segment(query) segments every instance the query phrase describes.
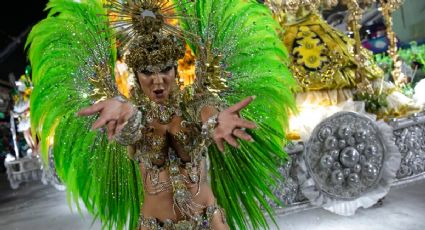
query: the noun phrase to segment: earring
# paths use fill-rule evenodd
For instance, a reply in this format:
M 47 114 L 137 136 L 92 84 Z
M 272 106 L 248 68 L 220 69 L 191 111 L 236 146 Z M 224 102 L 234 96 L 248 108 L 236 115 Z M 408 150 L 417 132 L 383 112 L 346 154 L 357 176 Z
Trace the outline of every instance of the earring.
M 175 67 L 176 71 L 176 82 L 179 89 L 183 89 L 184 87 L 184 80 L 182 79 L 181 78 L 179 73 L 178 66 Z

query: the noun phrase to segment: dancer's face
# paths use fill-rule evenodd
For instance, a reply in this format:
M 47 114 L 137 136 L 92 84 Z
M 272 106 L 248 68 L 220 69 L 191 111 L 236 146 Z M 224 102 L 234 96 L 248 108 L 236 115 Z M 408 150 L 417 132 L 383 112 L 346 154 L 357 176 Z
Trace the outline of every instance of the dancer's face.
M 176 73 L 174 67 L 169 67 L 160 72 L 156 73 L 151 72 L 147 71 L 141 72 L 137 74 L 141 89 L 146 96 L 151 100 L 157 103 L 163 103 L 168 99 L 176 85 L 175 78 Z

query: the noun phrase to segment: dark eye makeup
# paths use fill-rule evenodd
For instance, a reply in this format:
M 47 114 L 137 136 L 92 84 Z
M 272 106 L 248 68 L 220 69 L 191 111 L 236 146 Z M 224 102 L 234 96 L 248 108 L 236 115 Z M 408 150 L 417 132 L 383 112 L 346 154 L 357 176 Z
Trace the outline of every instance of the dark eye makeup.
M 143 71 L 139 71 L 143 74 L 149 76 L 155 73 L 152 72 L 147 70 L 141 70 Z
M 169 66 L 167 67 L 160 72 L 162 73 L 168 73 L 173 67 L 174 66 Z
M 139 72 L 147 76 L 150 76 L 154 74 L 155 73 L 147 70 L 142 70 Z M 165 74 L 169 72 L 173 67 L 174 66 L 171 66 L 167 67 L 160 72 L 160 73 Z

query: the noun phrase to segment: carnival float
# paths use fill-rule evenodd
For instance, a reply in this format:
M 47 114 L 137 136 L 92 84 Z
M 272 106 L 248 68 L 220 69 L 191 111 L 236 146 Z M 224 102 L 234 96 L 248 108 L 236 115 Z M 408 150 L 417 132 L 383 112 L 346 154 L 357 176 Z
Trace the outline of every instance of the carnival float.
M 15 83 L 15 87 L 12 94 L 13 104 L 13 108 L 10 112 L 10 132 L 12 136 L 14 151 L 14 155 L 8 154 L 4 162 L 9 182 L 12 189 L 17 189 L 21 183 L 36 180 L 40 180 L 42 176 L 41 164 L 37 157 L 36 142 L 31 135 L 30 126 L 30 98 L 32 87 L 30 76 L 30 69 L 29 66 Z M 24 138 L 24 143 L 20 142 L 18 137 L 19 133 Z M 23 148 L 19 146 L 26 146 Z
M 296 96 L 298 112 L 291 117 L 288 133 L 289 142 L 285 148 L 291 159 L 283 164 L 280 171 L 286 179 L 274 191 L 284 205 L 275 205 L 279 213 L 289 213 L 315 208 L 321 208 L 337 214 L 347 216 L 354 215 L 358 208 L 368 208 L 381 203 L 391 188 L 409 184 L 425 178 L 425 114 L 423 110 L 423 81 L 413 79 L 419 68 L 423 68 L 423 46 L 413 45 L 407 49 L 398 50 L 396 35 L 393 30 L 392 14 L 404 3 L 400 0 L 362 1 L 357 0 L 274 0 L 266 2 L 283 30 L 282 39 L 286 46 L 291 60 L 290 67 L 299 86 Z M 363 15 L 370 14 L 375 15 L 380 14 L 385 23 L 388 53 L 373 56 L 372 52 L 363 47 L 360 37 Z M 341 12 L 328 23 L 319 12 L 337 5 L 346 9 L 341 18 Z M 418 63 L 412 74 L 402 68 L 403 62 Z M 329 24 L 338 25 L 345 22 L 348 34 L 336 29 Z
M 30 119 L 30 99 L 32 91 L 31 68 L 32 67 L 28 66 L 25 70 L 25 74 L 22 74 L 18 80 L 14 82 L 15 86 L 12 93 L 13 104 L 13 108 L 10 112 L 10 131 L 14 148 L 14 154 L 9 153 L 4 162 L 8 179 L 12 189 L 18 189 L 21 183 L 33 181 L 40 181 L 45 185 L 50 184 L 59 190 L 64 190 L 65 188 L 61 183 L 59 178 L 56 173 L 54 163 L 53 154 L 49 152 L 48 164 L 43 164 L 39 152 L 38 138 L 32 135 Z

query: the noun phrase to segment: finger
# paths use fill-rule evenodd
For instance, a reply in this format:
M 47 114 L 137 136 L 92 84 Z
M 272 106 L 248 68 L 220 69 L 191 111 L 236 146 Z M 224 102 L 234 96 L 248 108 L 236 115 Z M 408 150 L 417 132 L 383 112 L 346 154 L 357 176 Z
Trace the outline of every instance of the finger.
M 224 143 L 223 139 L 219 138 L 221 139 L 215 139 L 215 142 L 220 152 L 224 152 Z
M 235 129 L 232 134 L 237 137 L 244 140 L 252 142 L 254 141 L 252 137 L 244 131 L 240 129 Z
M 118 120 L 117 121 L 117 127 L 120 126 L 121 126 L 126 123 L 127 123 L 127 120 L 125 116 L 120 116 Z
M 233 136 L 229 135 L 230 136 L 227 136 L 224 138 L 226 142 L 234 147 L 239 148 L 239 144 L 235 138 Z
M 239 111 L 236 113 L 238 118 L 241 118 L 242 117 L 240 111 Z
M 120 133 L 123 128 L 124 128 L 127 123 L 128 122 L 125 122 L 121 124 L 117 124 L 115 129 L 114 136 Z
M 258 127 L 257 126 L 256 123 L 246 120 L 242 119 L 237 119 L 235 123 L 236 126 L 242 128 L 254 129 Z
M 241 110 L 251 103 L 255 98 L 255 96 L 251 96 L 246 98 L 245 99 L 238 103 L 228 108 L 229 111 L 233 113 L 236 112 L 237 112 Z
M 127 113 L 123 115 L 119 116 L 117 123 L 117 125 L 123 125 L 121 124 L 127 123 L 128 120 L 134 115 L 133 112 L 128 112 L 130 113 Z
M 110 120 L 112 120 L 101 116 L 101 117 L 94 122 L 92 126 L 92 130 L 98 129 L 99 128 L 105 125 L 106 125 L 106 123 Z
M 108 139 L 111 140 L 114 135 L 116 127 L 117 122 L 114 120 L 112 120 L 108 122 L 107 125 L 107 129 Z
M 134 114 L 130 113 L 125 114 L 127 115 L 121 116 L 120 116 L 117 122 L 116 129 L 115 128 L 115 132 L 114 136 L 115 135 L 121 132 L 121 131 L 127 124 L 129 120 Z
M 77 112 L 77 115 L 80 116 L 89 116 L 99 112 L 103 109 L 104 105 L 104 104 L 102 101 L 91 106 L 84 108 Z

